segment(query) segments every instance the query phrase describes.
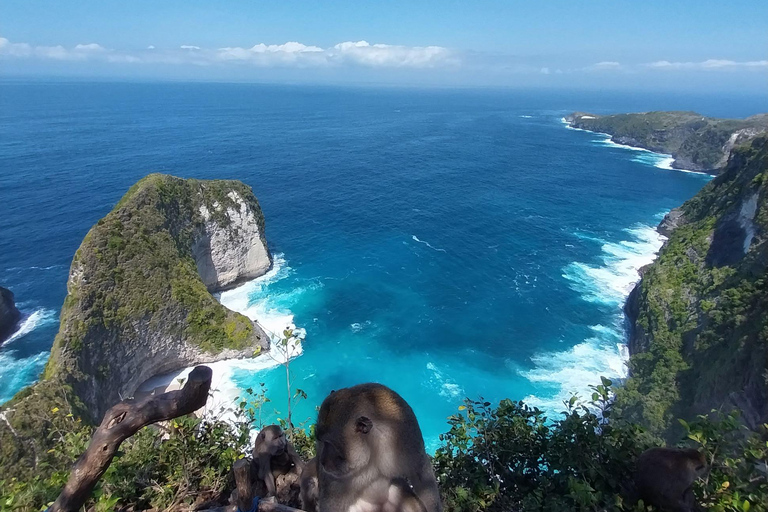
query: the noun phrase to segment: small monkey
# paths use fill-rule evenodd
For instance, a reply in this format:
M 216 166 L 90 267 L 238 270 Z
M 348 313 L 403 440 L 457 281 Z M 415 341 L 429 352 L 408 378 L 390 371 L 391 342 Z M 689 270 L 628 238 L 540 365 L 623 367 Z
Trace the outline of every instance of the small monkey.
M 332 392 L 321 405 L 316 428 L 317 440 L 317 465 L 319 489 L 319 512 L 441 512 L 442 508 L 436 480 L 430 460 L 426 453 L 421 431 L 412 409 L 403 398 L 392 390 L 380 384 L 368 383 Z
M 642 453 L 638 458 L 635 476 L 635 485 L 640 498 L 647 504 L 653 505 L 668 512 L 691 512 L 699 510 L 692 489 L 694 482 L 708 470 L 705 456 L 696 449 L 651 448 Z
M 313 457 L 306 465 L 301 475 L 300 482 L 300 495 L 302 510 L 309 512 L 318 512 L 318 478 L 317 457 Z
M 263 428 L 258 434 L 253 448 L 253 460 L 257 467 L 257 473 L 258 479 L 264 481 L 267 489 L 267 497 L 276 495 L 275 477 L 292 472 L 300 476 L 304 466 L 303 462 L 287 439 L 283 430 L 277 425 L 271 425 Z

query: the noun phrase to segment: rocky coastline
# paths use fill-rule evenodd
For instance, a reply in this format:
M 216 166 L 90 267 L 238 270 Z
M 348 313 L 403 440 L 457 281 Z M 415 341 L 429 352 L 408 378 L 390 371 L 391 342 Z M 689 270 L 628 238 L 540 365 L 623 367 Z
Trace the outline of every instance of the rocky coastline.
M 8 288 L 0 287 L 0 345 L 15 332 L 18 323 L 21 318 L 21 313 L 17 308 L 14 301 L 14 295 Z
M 745 143 L 757 136 L 768 132 L 768 114 L 760 114 L 743 119 L 722 119 L 706 117 L 694 112 L 653 112 L 607 115 L 602 115 L 580 112 L 575 112 L 565 117 L 565 122 L 571 127 L 608 135 L 614 143 L 635 147 L 673 156 L 671 167 L 676 169 L 718 174 L 725 166 L 733 148 Z

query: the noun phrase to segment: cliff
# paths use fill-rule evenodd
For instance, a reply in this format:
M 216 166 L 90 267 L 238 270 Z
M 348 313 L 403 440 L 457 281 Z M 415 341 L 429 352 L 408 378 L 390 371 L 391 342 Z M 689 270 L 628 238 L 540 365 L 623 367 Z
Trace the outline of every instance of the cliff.
M 0 463 L 4 468 L 23 460 L 38 459 L 46 445 L 45 432 L 51 428 L 50 410 L 65 410 L 96 424 L 111 405 L 133 394 L 141 383 L 152 376 L 197 364 L 238 357 L 249 357 L 269 347 L 269 338 L 259 326 L 246 317 L 222 306 L 210 293 L 264 273 L 272 266 L 264 235 L 264 219 L 258 203 L 249 187 L 239 182 L 190 180 L 156 174 L 147 176 L 131 188 L 110 213 L 91 228 L 74 256 L 67 285 L 68 293 L 61 311 L 60 327 L 41 381 L 20 393 L 0 410 Z
M 744 119 L 725 119 L 709 118 L 693 112 L 654 112 L 623 114 L 600 116 L 600 115 L 577 112 L 565 117 L 567 123 L 576 128 L 608 134 L 614 142 L 672 155 L 674 159 L 672 166 L 676 168 L 716 173 L 726 165 L 728 156 L 733 148 L 768 130 L 768 114 L 760 114 Z
M 21 315 L 14 302 L 14 296 L 12 292 L 6 288 L 0 287 L 0 344 L 15 331 L 16 325 L 20 319 Z
M 669 433 L 673 416 L 687 418 L 716 409 L 739 409 L 747 425 L 753 428 L 768 420 L 768 182 L 768 137 L 763 136 L 734 149 L 723 172 L 680 208 L 667 215 L 659 230 L 669 236 L 656 261 L 645 270 L 641 280 L 629 297 L 626 308 L 630 324 L 630 377 L 619 394 L 618 405 L 627 417 L 642 422 L 658 434 Z

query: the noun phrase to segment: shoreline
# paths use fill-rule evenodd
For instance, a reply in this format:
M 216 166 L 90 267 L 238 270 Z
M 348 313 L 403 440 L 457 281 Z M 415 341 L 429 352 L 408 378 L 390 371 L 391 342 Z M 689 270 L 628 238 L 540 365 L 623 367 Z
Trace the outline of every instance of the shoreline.
M 712 177 L 717 176 L 709 172 L 676 168 L 671 165 L 675 162 L 675 157 L 670 154 L 657 152 L 647 148 L 618 143 L 614 141 L 611 134 L 576 127 L 564 117 L 560 117 L 560 121 L 567 129 L 585 132 L 592 134 L 604 136 L 606 145 L 636 151 L 646 152 L 660 157 L 663 159 L 653 166 L 665 170 L 669 170 L 694 174 Z

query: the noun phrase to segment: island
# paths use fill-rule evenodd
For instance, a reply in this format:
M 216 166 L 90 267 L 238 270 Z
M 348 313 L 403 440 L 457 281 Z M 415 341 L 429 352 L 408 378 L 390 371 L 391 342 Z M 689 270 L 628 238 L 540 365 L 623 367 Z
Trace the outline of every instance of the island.
M 185 179 L 154 173 L 137 182 L 109 213 L 92 227 L 74 255 L 67 284 L 67 294 L 60 314 L 60 327 L 42 378 L 0 408 L 0 467 L 23 473 L 43 462 L 53 440 L 47 434 L 67 413 L 97 425 L 108 408 L 122 399 L 133 396 L 139 386 L 153 376 L 200 364 L 226 359 L 252 357 L 270 348 L 270 338 L 260 325 L 220 304 L 211 294 L 268 272 L 273 262 L 265 240 L 263 211 L 249 186 L 237 181 Z
M 768 114 L 759 114 L 743 119 L 723 119 L 706 117 L 694 112 L 678 111 L 659 111 L 653 112 L 604 115 L 576 112 L 566 116 L 565 120 L 571 127 L 609 135 L 615 143 L 646 149 L 655 152 L 671 155 L 674 159 L 672 164 L 673 168 L 718 174 L 726 165 L 730 152 L 734 147 L 745 143 L 759 134 L 768 132 Z

